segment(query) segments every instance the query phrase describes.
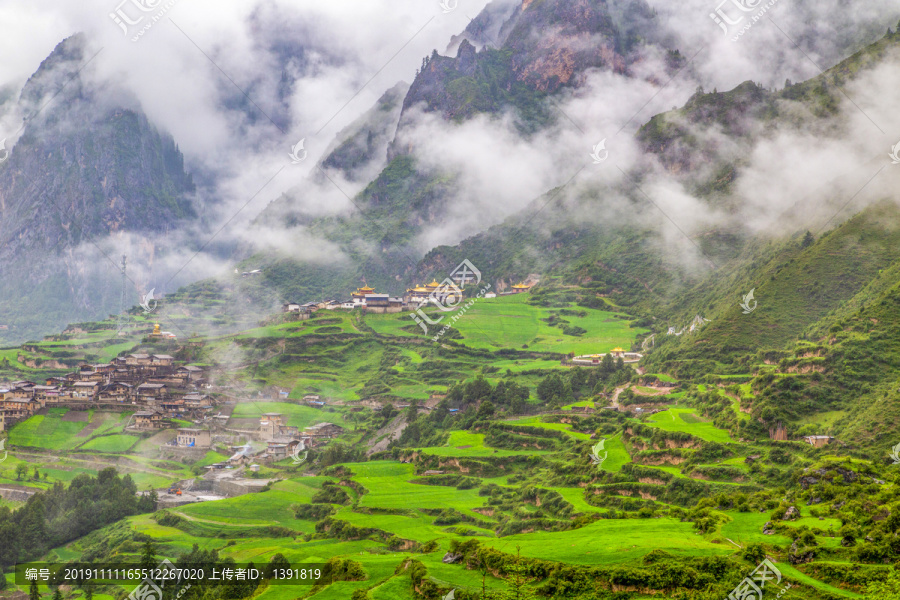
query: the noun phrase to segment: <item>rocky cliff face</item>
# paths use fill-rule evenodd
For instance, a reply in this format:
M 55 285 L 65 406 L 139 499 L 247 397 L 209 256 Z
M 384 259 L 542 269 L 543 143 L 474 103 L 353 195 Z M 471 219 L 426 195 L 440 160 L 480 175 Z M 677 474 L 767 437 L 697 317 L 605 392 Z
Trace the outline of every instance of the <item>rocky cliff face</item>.
M 151 236 L 195 216 L 190 198 L 195 186 L 184 169 L 183 158 L 171 137 L 154 129 L 137 104 L 91 84 L 81 69 L 89 70 L 85 39 L 76 35 L 59 44 L 22 89 L 19 105 L 25 117 L 22 133 L 10 149 L 9 157 L 0 167 L 0 324 L 10 328 L 0 331 L 8 340 L 28 337 L 81 318 L 98 317 L 118 311 L 121 283 L 109 287 L 100 284 L 108 279 L 120 281 L 115 266 L 120 256 L 98 259 L 98 254 L 78 251 L 112 234 L 135 233 Z M 148 239 L 148 256 L 153 254 L 152 242 Z
M 350 181 L 371 181 L 385 165 L 387 160 L 387 148 L 395 133 L 404 99 L 409 89 L 409 84 L 400 82 L 386 92 L 371 109 L 337 135 L 338 143 L 322 162 L 323 167 L 340 171 L 344 177 Z
M 447 119 L 463 119 L 480 112 L 496 112 L 511 105 L 521 108 L 546 94 L 555 92 L 565 86 L 579 86 L 588 69 L 603 69 L 626 74 L 630 65 L 642 59 L 641 44 L 659 44 L 653 10 L 642 0 L 612 2 L 589 0 L 525 0 L 510 13 L 504 3 L 489 7 L 470 24 L 466 31 L 451 42 L 450 49 L 456 49 L 456 56 L 441 56 L 435 53 L 425 61 L 404 102 L 404 113 L 417 105 L 429 112 L 439 112 Z M 496 23 L 502 14 L 506 19 L 499 28 Z

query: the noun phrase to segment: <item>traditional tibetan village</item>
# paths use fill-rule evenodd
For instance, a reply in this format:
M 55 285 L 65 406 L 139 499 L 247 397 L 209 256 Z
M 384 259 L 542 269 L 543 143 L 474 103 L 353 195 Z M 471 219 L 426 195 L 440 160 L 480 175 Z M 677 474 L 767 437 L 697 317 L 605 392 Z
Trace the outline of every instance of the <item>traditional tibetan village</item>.
M 224 451 L 227 460 L 205 464 L 202 478 L 174 484 L 158 490 L 160 506 L 171 506 L 220 498 L 256 490 L 268 481 L 243 481 L 242 473 L 258 473 L 261 465 L 279 461 L 305 450 L 314 450 L 343 433 L 343 428 L 335 423 L 319 422 L 302 429 L 287 424 L 287 416 L 277 412 L 266 412 L 248 426 L 245 419 L 237 428 L 229 424 L 234 406 L 243 399 L 235 396 L 230 388 L 222 388 L 209 382 L 209 366 L 184 363 L 167 354 L 126 353 L 107 363 L 80 364 L 76 370 L 40 381 L 18 380 L 0 384 L 0 432 L 34 418 L 49 419 L 55 414 L 64 414 L 63 418 L 75 422 L 101 415 L 122 414 L 120 431 L 126 436 L 137 436 L 157 446 L 158 451 L 150 454 L 169 460 L 195 462 L 206 457 L 211 450 Z M 228 481 L 229 487 L 209 487 L 215 494 L 200 494 L 203 478 L 210 481 Z M 170 341 L 175 335 L 167 335 L 156 323 L 145 339 Z M 306 406 L 324 409 L 327 404 L 317 395 L 308 395 L 300 401 Z M 0 495 L 20 496 L 21 492 L 0 489 Z M 78 432 L 87 442 L 90 426 Z M 270 400 L 256 396 L 253 402 Z
M 0 7 L 0 463 L 0 600 L 900 600 L 900 27 L 900 0 L 326 0 L 96 0 L 6 1 Z
M 466 298 L 465 281 L 456 282 L 449 280 L 440 283 L 435 280 L 427 284 L 417 285 L 408 289 L 402 297 L 392 297 L 388 294 L 377 293 L 375 289 L 365 285 L 352 292 L 350 300 L 330 300 L 318 302 L 296 303 L 285 303 L 282 308 L 283 312 L 305 315 L 321 309 L 330 310 L 342 309 L 347 310 L 359 309 L 378 314 L 393 313 L 416 310 L 424 306 L 433 305 L 455 306 Z M 536 279 L 511 285 L 508 291 L 500 292 L 500 295 L 513 295 L 528 292 L 537 282 Z M 499 295 L 494 292 L 486 292 L 484 298 L 493 298 Z

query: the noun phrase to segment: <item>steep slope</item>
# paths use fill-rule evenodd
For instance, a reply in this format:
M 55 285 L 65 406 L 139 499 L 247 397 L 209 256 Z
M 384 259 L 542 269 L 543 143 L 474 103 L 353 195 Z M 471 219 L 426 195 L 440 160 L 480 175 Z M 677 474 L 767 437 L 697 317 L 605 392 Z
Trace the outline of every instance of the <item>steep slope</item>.
M 426 59 L 403 100 L 396 134 L 388 150 L 388 164 L 352 202 L 359 212 L 324 219 L 307 216 L 289 193 L 266 209 L 259 219 L 259 224 L 283 224 L 299 238 L 306 230 L 337 244 L 350 262 L 322 267 L 251 250 L 247 264 L 264 270 L 266 286 L 274 296 L 303 300 L 346 294 L 349 287 L 364 280 L 396 295 L 423 273 L 414 266 L 422 254 L 417 236 L 429 228 L 438 228 L 445 222 L 454 198 L 456 173 L 438 168 L 426 168 L 417 160 L 409 134 L 419 111 L 437 114 L 449 127 L 478 115 L 494 116 L 512 111 L 522 133 L 527 133 L 558 118 L 544 101 L 564 88 L 579 87 L 587 70 L 598 69 L 628 74 L 628 66 L 642 58 L 645 46 L 655 44 L 656 26 L 651 9 L 641 0 L 628 1 L 624 6 L 578 0 L 543 0 L 539 2 L 501 2 L 488 6 L 450 46 L 456 56 L 441 56 L 436 51 Z M 370 143 L 370 127 L 348 135 L 322 164 L 323 168 L 343 168 L 371 158 L 372 152 L 380 153 L 380 145 Z M 490 43 L 485 39 L 489 32 L 498 38 Z M 427 275 L 440 275 L 437 269 Z
M 726 319 L 705 328 L 702 343 L 693 337 L 689 346 L 678 345 L 678 352 L 707 357 L 788 344 L 807 328 L 849 299 L 895 259 L 892 234 L 880 230 L 879 220 L 896 218 L 889 207 L 874 209 L 830 233 L 808 250 L 802 247 L 802 228 L 792 238 L 755 237 L 725 223 L 694 236 L 693 241 L 720 267 L 714 270 L 691 270 L 665 259 L 665 252 L 653 243 L 659 234 L 641 225 L 639 216 L 619 227 L 610 219 L 585 217 L 604 213 L 602 189 L 569 206 L 539 201 L 506 222 L 450 248 L 435 249 L 421 264 L 417 275 L 451 267 L 464 257 L 482 262 L 493 277 L 510 281 L 537 272 L 559 276 L 569 285 L 589 283 L 607 291 L 612 301 L 640 309 L 657 318 L 657 332 L 664 334 L 670 325 L 679 330 L 696 315 Z M 749 81 L 728 92 L 696 93 L 682 108 L 653 117 L 638 133 L 638 141 L 669 173 L 706 202 L 725 211 L 737 200 L 730 189 L 755 145 L 768 136 L 787 130 L 827 131 L 844 126 L 838 116 L 839 85 L 884 63 L 900 46 L 900 35 L 891 33 L 813 79 L 773 93 Z M 782 308 L 773 312 L 757 311 L 751 321 L 734 319 L 741 297 L 754 288 L 761 304 L 764 297 Z M 624 192 L 636 208 L 648 204 L 640 194 Z M 829 261 L 834 255 L 843 257 L 832 272 Z M 801 215 L 805 204 L 792 209 Z M 728 147 L 715 142 L 728 138 Z
M 387 160 L 387 148 L 395 133 L 403 102 L 410 85 L 400 82 L 383 94 L 372 108 L 343 130 L 336 135 L 337 145 L 321 163 L 323 168 L 336 170 L 350 181 L 370 181 L 384 167 Z
M 807 248 L 800 239 L 764 247 L 742 272 L 732 279 L 720 278 L 720 285 L 708 286 L 703 293 L 690 296 L 690 305 L 712 305 L 707 316 L 713 320 L 700 335 L 691 339 L 685 357 L 722 356 L 735 352 L 754 352 L 761 348 L 781 348 L 802 334 L 807 328 L 850 300 L 885 269 L 900 258 L 900 232 L 887 224 L 900 219 L 900 210 L 892 203 L 869 208 L 821 237 Z M 753 288 L 758 308 L 748 315 L 744 315 L 739 302 Z
M 628 74 L 630 65 L 641 60 L 648 47 L 659 44 L 658 27 L 651 8 L 641 0 L 631 0 L 622 11 L 608 2 L 591 2 L 587 0 L 525 0 L 500 27 L 495 40 L 485 40 L 486 32 L 496 29 L 497 11 L 486 9 L 449 48 L 456 48 L 456 56 L 441 56 L 436 51 L 426 59 L 404 102 L 404 113 L 398 133 L 402 148 L 403 128 L 409 124 L 409 114 L 414 108 L 440 114 L 444 119 L 460 121 L 481 113 L 495 113 L 513 108 L 521 115 L 523 130 L 531 130 L 551 117 L 541 100 L 565 87 L 578 87 L 589 70 L 596 69 Z M 470 40 L 484 45 L 479 51 Z
M 732 184 L 746 165 L 746 158 L 759 141 L 786 131 L 800 131 L 826 136 L 840 132 L 844 124 L 837 118 L 846 99 L 845 90 L 853 80 L 894 58 L 900 46 L 900 32 L 889 32 L 883 38 L 861 49 L 819 75 L 801 83 L 786 82 L 782 90 L 768 90 L 749 80 L 729 91 L 706 93 L 701 89 L 681 108 L 653 116 L 638 132 L 637 137 L 645 151 L 654 154 L 670 174 L 689 184 L 695 193 L 727 203 Z
M 52 330 L 74 320 L 99 317 L 118 310 L 121 283 L 114 264 L 119 258 L 81 252 L 106 235 L 130 232 L 146 235 L 162 232 L 195 215 L 190 196 L 195 188 L 184 168 L 183 158 L 172 138 L 154 129 L 135 103 L 110 101 L 110 90 L 94 88 L 79 72 L 89 58 L 84 37 L 75 36 L 60 43 L 25 85 L 20 96 L 20 107 L 27 117 L 23 132 L 0 170 L 0 323 L 9 328 L 0 332 L 0 339 L 17 339 Z M 152 261 L 153 250 L 151 242 L 146 253 Z

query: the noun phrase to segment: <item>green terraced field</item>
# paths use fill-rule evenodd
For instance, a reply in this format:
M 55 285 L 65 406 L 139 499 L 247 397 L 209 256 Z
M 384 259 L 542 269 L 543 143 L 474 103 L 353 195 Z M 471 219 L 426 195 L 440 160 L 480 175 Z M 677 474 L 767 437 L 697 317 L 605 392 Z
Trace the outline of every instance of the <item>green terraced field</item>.
M 631 462 L 631 458 L 624 444 L 621 439 L 621 435 L 618 434 L 610 438 L 606 438 L 604 445 L 604 449 L 607 453 L 606 459 L 602 463 L 600 467 L 602 470 L 610 472 L 619 472 L 623 466 Z M 593 440 L 588 444 L 592 445 L 597 442 Z
M 128 435 L 107 435 L 100 437 L 96 437 L 78 447 L 80 450 L 92 450 L 100 452 L 117 453 L 122 453 L 126 452 L 134 446 L 140 439 L 138 436 Z
M 720 554 L 731 554 L 732 550 L 710 542 L 693 531 L 691 525 L 674 519 L 663 518 L 644 520 L 602 520 L 573 531 L 524 533 L 499 539 L 487 539 L 484 543 L 507 552 L 515 552 L 516 546 L 520 546 L 523 555 L 576 564 L 613 564 L 637 561 L 652 550 L 659 549 L 681 556 L 706 556 Z
M 11 447 L 31 447 L 55 450 L 70 450 L 83 440 L 75 437 L 86 426 L 87 422 L 64 421 L 63 416 L 67 413 L 67 409 L 50 408 L 45 415 L 36 415 L 18 425 L 10 431 L 9 443 Z
M 250 494 L 213 502 L 199 503 L 178 508 L 177 512 L 199 519 L 211 522 L 232 525 L 253 525 L 260 526 L 276 523 L 289 528 L 296 528 L 301 522 L 296 519 L 290 509 L 292 503 L 307 503 L 319 489 L 324 478 L 312 477 L 300 480 L 284 481 L 275 486 L 273 490 L 260 494 Z
M 355 475 L 354 479 L 363 485 L 370 492 L 362 498 L 360 506 L 391 508 L 441 508 L 450 506 L 461 509 L 470 509 L 484 505 L 484 499 L 478 496 L 478 490 L 459 490 L 442 486 L 426 485 L 411 483 L 416 477 L 412 465 L 383 461 L 372 462 L 352 465 Z
M 590 434 L 574 431 L 572 431 L 572 426 L 567 424 L 559 423 L 549 423 L 543 422 L 541 417 L 525 417 L 508 420 L 507 423 L 518 426 L 527 426 L 538 427 L 550 430 L 563 432 L 572 437 L 579 440 L 590 440 Z
M 724 443 L 735 442 L 727 431 L 718 429 L 711 423 L 696 415 L 693 409 L 681 408 L 670 408 L 664 411 L 649 416 L 646 422 L 647 425 L 667 431 L 675 431 L 688 433 L 703 440 Z
M 463 335 L 462 344 L 476 348 L 520 348 L 524 345 L 534 351 L 584 354 L 591 353 L 604 353 L 616 347 L 630 348 L 635 337 L 647 331 L 639 328 L 630 328 L 628 319 L 618 318 L 618 313 L 576 307 L 587 314 L 583 317 L 568 315 L 564 316 L 571 326 L 580 327 L 588 331 L 580 336 L 566 335 L 561 328 L 552 326 L 542 320 L 548 318 L 554 310 L 527 304 L 529 293 L 477 300 L 453 325 Z M 366 323 L 379 333 L 394 335 L 422 335 L 408 314 L 397 315 L 366 315 Z
M 447 445 L 440 447 L 432 447 L 422 448 L 423 452 L 440 456 L 494 456 L 498 457 L 523 455 L 542 454 L 546 452 L 533 450 L 521 451 L 490 448 L 484 444 L 484 435 L 465 431 L 452 431 Z
M 302 430 L 307 427 L 322 422 L 326 422 L 338 424 L 344 427 L 345 423 L 342 414 L 337 412 L 329 412 L 324 410 L 303 405 L 280 402 L 249 402 L 237 404 L 232 414 L 232 418 L 249 419 L 258 419 L 265 413 L 280 413 L 287 416 L 287 425 L 296 426 Z

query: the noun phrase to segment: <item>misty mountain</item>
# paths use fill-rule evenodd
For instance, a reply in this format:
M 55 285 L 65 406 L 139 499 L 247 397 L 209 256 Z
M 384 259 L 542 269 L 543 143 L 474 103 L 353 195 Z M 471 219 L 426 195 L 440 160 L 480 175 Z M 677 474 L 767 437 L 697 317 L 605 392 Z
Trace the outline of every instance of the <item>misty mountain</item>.
M 112 89 L 93 85 L 84 73 L 90 68 L 86 39 L 76 35 L 60 43 L 23 87 L 18 104 L 24 118 L 23 128 L 0 172 L 0 304 L 7 329 L 0 332 L 0 339 L 21 339 L 73 321 L 119 312 L 122 279 L 116 270 L 120 257 L 107 255 L 98 245 L 107 236 L 131 232 L 139 234 L 163 233 L 197 217 L 191 198 L 195 186 L 184 167 L 184 159 L 172 137 L 155 129 L 134 101 Z M 128 285 L 128 302 L 133 302 L 137 295 L 133 285 Z M 152 259 L 155 249 L 151 241 L 143 252 Z M 97 252 L 83 253 L 83 247 L 91 247 Z
M 750 194 L 748 182 L 759 171 L 757 154 L 779 134 L 810 128 L 827 136 L 843 130 L 841 85 L 886 63 L 895 39 L 891 35 L 831 73 L 775 91 L 750 81 L 726 93 L 698 91 L 683 106 L 653 117 L 640 107 L 696 75 L 670 19 L 645 1 L 510 0 L 492 2 L 450 41 L 446 57 L 436 51 L 425 57 L 411 85 L 396 84 L 336 137 L 308 179 L 270 203 L 236 241 L 221 235 L 201 259 L 211 276 L 230 255 L 238 274 L 220 277 L 215 289 L 235 290 L 241 300 L 229 304 L 265 313 L 283 302 L 342 297 L 364 281 L 394 295 L 422 279 L 440 278 L 462 258 L 477 260 L 485 275 L 503 286 L 533 274 L 557 274 L 589 280 L 615 302 L 655 309 L 671 304 L 670 296 L 705 281 L 711 260 L 724 263 L 740 255 L 761 226 L 742 212 L 792 188 L 773 181 L 765 194 Z M 28 119 L 0 175 L 0 228 L 4 241 L 4 302 L 11 326 L 27 322 L 37 305 L 44 316 L 31 319 L 34 326 L 6 339 L 57 329 L 60 323 L 118 311 L 120 288 L 115 241 L 127 238 L 148 267 L 129 284 L 128 303 L 154 285 L 153 269 L 172 244 L 191 256 L 217 218 L 215 194 L 197 194 L 176 141 L 148 121 L 138 100 L 103 77 L 92 77 L 85 41 L 77 36 L 60 45 L 23 88 L 20 103 L 23 116 L 52 98 L 46 108 Z M 216 81 L 213 104 L 234 120 L 238 133 L 259 125 L 247 142 L 254 147 L 268 143 L 273 128 L 286 128 L 296 116 L 291 102 L 308 74 L 345 64 L 340 52 L 311 34 L 315 26 L 262 7 L 250 13 L 249 24 L 271 59 L 236 88 L 225 78 Z M 588 159 L 587 150 L 606 135 L 618 160 L 566 181 Z M 208 165 L 195 176 L 212 190 L 228 178 Z M 662 201 L 691 216 L 667 222 L 656 205 Z M 778 223 L 787 236 L 800 230 L 802 218 Z M 842 48 L 853 48 L 864 31 L 841 37 Z M 243 279 L 239 272 L 256 269 L 261 274 Z M 211 56 L 220 61 L 225 50 L 211 48 Z
M 274 202 L 257 218 L 257 226 L 270 228 L 279 223 L 300 238 L 310 231 L 341 249 L 327 267 L 261 250 L 242 265 L 262 269 L 264 275 L 248 286 L 265 288 L 271 299 L 341 297 L 363 281 L 397 295 L 423 273 L 418 273 L 415 265 L 425 252 L 436 244 L 430 232 L 441 228 L 460 207 L 456 199 L 462 184 L 454 167 L 443 165 L 438 155 L 429 163 L 421 155 L 422 117 L 437 116 L 434 127 L 451 129 L 473 118 L 500 119 L 509 114 L 517 134 L 528 136 L 560 119 L 551 102 L 554 95 L 583 86 L 587 72 L 606 71 L 630 77 L 629 67 L 649 53 L 658 52 L 672 57 L 658 77 L 663 78 L 681 65 L 678 53 L 665 47 L 649 51 L 659 36 L 652 11 L 644 2 L 634 1 L 623 5 L 567 0 L 551 0 L 535 3 L 491 3 L 451 44 L 456 56 L 442 56 L 436 51 L 424 59 L 421 68 L 402 100 L 400 115 L 382 108 L 394 100 L 391 92 L 359 122 L 341 134 L 344 140 L 320 163 L 323 171 L 353 181 L 345 167 L 384 156 L 380 141 L 389 124 L 393 134 L 387 153 L 387 165 L 353 198 L 351 212 L 319 217 L 303 210 L 314 190 L 302 186 Z M 469 235 L 492 224 L 477 218 L 467 230 Z M 319 173 L 315 183 L 329 187 Z M 487 34 L 496 35 L 495 43 L 486 39 Z

